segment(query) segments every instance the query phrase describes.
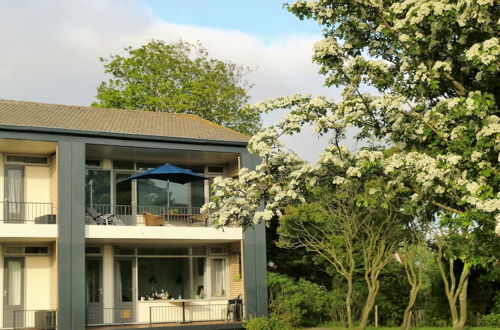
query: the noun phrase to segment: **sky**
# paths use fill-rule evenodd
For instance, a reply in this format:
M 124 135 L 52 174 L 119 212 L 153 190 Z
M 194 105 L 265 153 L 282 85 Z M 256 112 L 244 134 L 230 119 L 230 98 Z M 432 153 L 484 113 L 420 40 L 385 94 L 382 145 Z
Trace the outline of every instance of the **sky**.
M 123 48 L 130 46 L 138 47 L 152 39 L 159 39 L 171 42 L 181 39 L 190 42 L 201 41 L 212 57 L 250 67 L 252 71 L 246 78 L 255 86 L 249 91 L 252 103 L 279 96 L 306 93 L 338 98 L 340 90 L 323 87 L 323 77 L 317 73 L 319 68 L 312 61 L 312 49 L 315 42 L 322 39 L 321 28 L 315 21 L 302 21 L 282 8 L 282 0 L 49 0 L 2 0 L 0 7 L 0 98 L 74 105 L 89 105 L 95 100 L 96 88 L 100 82 L 108 79 L 98 58 L 124 53 Z M 306 128 L 302 134 L 282 139 L 286 145 L 310 162 L 314 162 L 327 143 L 328 137 L 319 138 L 311 134 L 311 130 Z M 263 116 L 265 127 L 275 123 L 284 115 L 283 110 Z

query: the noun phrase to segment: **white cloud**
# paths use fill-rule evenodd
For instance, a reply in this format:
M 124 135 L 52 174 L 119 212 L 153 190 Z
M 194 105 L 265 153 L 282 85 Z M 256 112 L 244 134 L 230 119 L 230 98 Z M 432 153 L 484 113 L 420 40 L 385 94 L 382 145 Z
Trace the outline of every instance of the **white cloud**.
M 190 42 L 201 41 L 212 56 L 255 68 L 248 76 L 248 80 L 256 85 L 251 91 L 252 101 L 256 102 L 267 98 L 298 93 L 324 94 L 337 97 L 338 91 L 322 87 L 323 78 L 317 74 L 317 67 L 311 62 L 312 44 L 322 36 L 318 35 L 302 34 L 280 36 L 273 40 L 265 42 L 255 36 L 235 30 L 226 30 L 207 27 L 171 24 L 160 19 L 137 1 L 99 0 L 59 1 L 4 1 L 0 2 L 0 72 L 0 98 L 68 104 L 89 105 L 94 99 L 97 85 L 106 78 L 99 57 L 119 53 L 128 45 L 137 46 L 151 39 L 176 40 L 180 38 Z M 325 143 L 318 143 L 317 138 L 308 135 L 286 140 L 291 147 L 309 160 L 314 160 Z M 266 125 L 278 120 L 279 113 L 268 115 L 264 118 Z

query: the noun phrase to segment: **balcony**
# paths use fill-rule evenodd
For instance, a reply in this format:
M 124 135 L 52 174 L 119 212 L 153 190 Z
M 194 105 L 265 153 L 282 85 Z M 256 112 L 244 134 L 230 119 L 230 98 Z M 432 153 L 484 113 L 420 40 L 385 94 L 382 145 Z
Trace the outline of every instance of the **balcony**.
M 202 214 L 199 207 L 177 207 L 143 206 L 121 205 L 98 204 L 94 204 L 86 208 L 85 221 L 86 225 L 107 225 L 130 226 L 173 226 L 204 227 L 211 226 L 212 224 L 207 214 Z
M 24 202 L 0 201 L 0 223 L 11 224 L 55 224 L 57 217 L 52 203 L 38 202 Z

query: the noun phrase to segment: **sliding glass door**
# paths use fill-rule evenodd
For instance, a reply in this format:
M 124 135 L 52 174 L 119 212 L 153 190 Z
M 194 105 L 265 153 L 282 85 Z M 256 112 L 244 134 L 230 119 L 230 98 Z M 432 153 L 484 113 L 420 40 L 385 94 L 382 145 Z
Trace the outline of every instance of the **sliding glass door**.
M 135 276 L 135 258 L 115 258 L 115 301 L 114 322 L 117 323 L 130 323 L 135 322 L 135 310 L 136 294 L 135 285 L 136 281 Z
M 4 328 L 12 328 L 14 327 L 19 328 L 24 326 L 24 317 L 23 313 L 18 312 L 24 309 L 24 257 L 9 257 L 4 259 L 4 305 L 3 312 Z

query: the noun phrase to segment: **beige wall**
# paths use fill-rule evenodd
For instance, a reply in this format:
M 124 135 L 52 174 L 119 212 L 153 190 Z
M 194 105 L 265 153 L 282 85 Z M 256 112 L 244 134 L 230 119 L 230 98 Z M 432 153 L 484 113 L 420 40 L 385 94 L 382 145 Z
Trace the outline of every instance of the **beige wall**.
M 26 283 L 25 290 L 26 306 L 24 307 L 28 310 L 50 309 L 51 305 L 51 265 L 49 256 L 25 256 L 25 279 Z
M 229 278 L 229 290 L 230 298 L 235 298 L 239 295 L 243 296 L 243 282 L 242 273 L 240 277 L 240 262 L 242 271 L 243 269 L 241 248 L 242 242 L 235 242 L 230 244 L 229 245 L 229 256 L 228 260 Z
M 58 149 L 56 149 L 56 153 L 51 156 L 50 159 L 50 202 L 52 203 L 53 209 L 53 214 L 57 214 L 58 212 Z
M 51 203 L 50 192 L 50 167 L 44 166 L 25 166 L 25 179 L 26 185 L 25 190 L 26 202 Z
M 58 273 L 57 265 L 58 251 L 57 239 L 55 242 L 51 243 L 50 248 L 50 285 L 50 305 L 52 309 L 57 309 L 58 307 L 57 285 Z

